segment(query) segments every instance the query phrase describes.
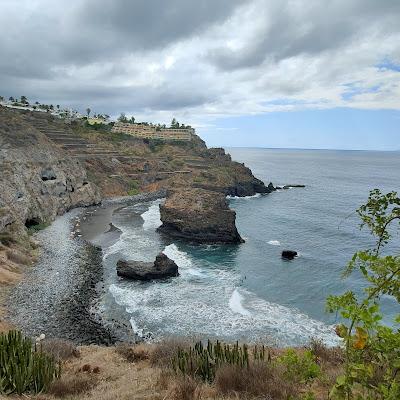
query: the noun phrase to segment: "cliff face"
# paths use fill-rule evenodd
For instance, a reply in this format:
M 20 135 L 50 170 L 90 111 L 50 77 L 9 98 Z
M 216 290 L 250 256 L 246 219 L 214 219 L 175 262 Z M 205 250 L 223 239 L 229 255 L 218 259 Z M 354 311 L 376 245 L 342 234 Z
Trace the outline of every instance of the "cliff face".
M 77 160 L 73 160 L 62 150 L 49 141 L 44 135 L 28 124 L 17 114 L 0 108 L 0 232 L 6 230 L 22 231 L 24 225 L 27 227 L 51 221 L 58 215 L 73 207 L 89 205 L 100 201 L 100 195 L 96 186 L 88 180 L 85 170 Z
M 164 204 L 160 206 L 161 219 L 163 223 L 158 230 L 171 236 L 204 243 L 239 243 L 243 242 L 236 228 L 235 223 L 236 213 L 229 208 L 224 194 L 202 189 L 192 189 L 188 188 L 187 190 L 179 190 L 169 194 Z

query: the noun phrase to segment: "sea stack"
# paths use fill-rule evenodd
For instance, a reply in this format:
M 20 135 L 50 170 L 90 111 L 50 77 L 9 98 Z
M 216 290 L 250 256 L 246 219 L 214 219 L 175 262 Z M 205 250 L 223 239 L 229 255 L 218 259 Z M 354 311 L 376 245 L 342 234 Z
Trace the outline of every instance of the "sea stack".
M 169 193 L 164 204 L 160 206 L 160 213 L 162 224 L 158 230 L 172 237 L 181 238 L 201 243 L 240 243 L 244 242 L 237 230 L 235 223 L 236 215 L 235 211 L 229 209 L 227 201 L 224 194 L 203 189 L 195 188 L 182 189 Z
M 117 265 L 117 275 L 126 278 L 134 280 L 141 280 L 146 281 L 156 279 L 161 279 L 179 276 L 178 267 L 175 262 L 167 257 L 164 253 L 158 254 L 154 263 L 150 262 L 118 260 Z

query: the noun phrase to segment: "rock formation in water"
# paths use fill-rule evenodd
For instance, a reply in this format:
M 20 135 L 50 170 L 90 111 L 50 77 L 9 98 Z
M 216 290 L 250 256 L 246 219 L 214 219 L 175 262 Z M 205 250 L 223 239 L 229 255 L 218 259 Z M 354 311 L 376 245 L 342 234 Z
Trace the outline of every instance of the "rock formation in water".
M 283 250 L 282 253 L 282 258 L 290 260 L 294 259 L 299 254 L 295 251 L 289 250 Z
M 117 275 L 126 278 L 134 280 L 142 280 L 146 281 L 156 279 L 160 279 L 179 276 L 178 267 L 175 262 L 167 257 L 164 253 L 158 254 L 154 263 L 148 262 L 119 260 L 117 263 Z
M 188 188 L 185 190 L 179 190 L 169 193 L 164 204 L 160 205 L 160 211 L 162 224 L 158 230 L 171 236 L 203 243 L 241 243 L 243 241 L 238 232 L 235 224 L 236 212 L 229 209 L 227 201 L 224 194 L 208 190 L 196 188 Z

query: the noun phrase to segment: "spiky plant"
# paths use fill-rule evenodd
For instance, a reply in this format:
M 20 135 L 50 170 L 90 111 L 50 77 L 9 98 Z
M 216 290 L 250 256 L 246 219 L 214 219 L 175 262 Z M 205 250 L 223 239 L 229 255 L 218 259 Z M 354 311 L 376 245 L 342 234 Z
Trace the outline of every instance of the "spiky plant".
M 21 332 L 17 331 L 11 331 L 9 332 L 0 334 L 0 393 L 5 394 L 18 393 L 16 394 L 31 393 L 39 393 L 47 390 L 52 381 L 60 376 L 61 372 L 61 366 L 50 356 L 41 351 L 41 346 L 33 345 L 31 339 L 23 336 Z

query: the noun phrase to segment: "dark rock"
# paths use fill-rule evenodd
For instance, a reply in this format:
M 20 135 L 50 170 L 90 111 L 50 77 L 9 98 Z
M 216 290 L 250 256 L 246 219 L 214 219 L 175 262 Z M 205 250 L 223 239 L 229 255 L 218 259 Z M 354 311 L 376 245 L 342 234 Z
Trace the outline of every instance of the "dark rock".
M 290 260 L 294 259 L 298 254 L 296 251 L 288 250 L 283 250 L 282 253 L 282 258 Z
M 160 217 L 163 224 L 158 230 L 170 236 L 203 243 L 241 243 L 243 241 L 238 232 L 235 223 L 236 213 L 229 209 L 225 194 L 207 190 L 190 188 L 173 192 L 169 192 L 166 200 L 164 204 L 160 206 Z
M 156 258 L 155 263 L 148 262 L 119 260 L 117 263 L 117 275 L 126 278 L 136 280 L 142 280 L 146 281 L 151 280 L 179 276 L 178 267 L 174 261 L 170 259 L 164 254 L 160 253 Z

